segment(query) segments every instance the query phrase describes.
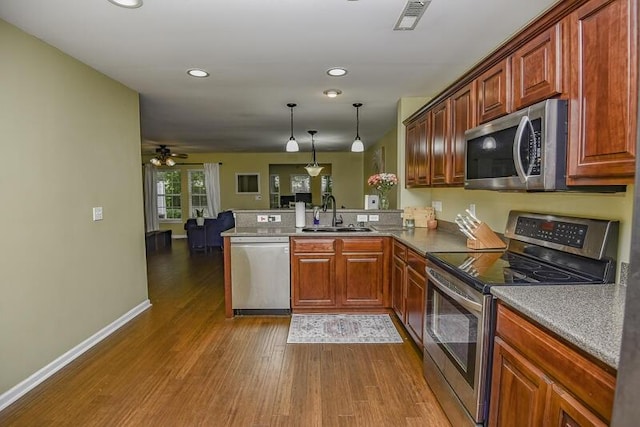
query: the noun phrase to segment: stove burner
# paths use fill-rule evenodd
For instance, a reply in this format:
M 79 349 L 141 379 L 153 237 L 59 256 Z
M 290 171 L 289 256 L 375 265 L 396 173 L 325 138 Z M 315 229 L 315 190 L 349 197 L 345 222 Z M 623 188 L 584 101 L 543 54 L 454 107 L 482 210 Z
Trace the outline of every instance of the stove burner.
M 542 271 L 537 271 L 533 272 L 533 275 L 540 278 L 551 281 L 557 281 L 555 280 L 564 281 L 570 280 L 572 276 L 568 274 L 558 271 L 540 270 Z

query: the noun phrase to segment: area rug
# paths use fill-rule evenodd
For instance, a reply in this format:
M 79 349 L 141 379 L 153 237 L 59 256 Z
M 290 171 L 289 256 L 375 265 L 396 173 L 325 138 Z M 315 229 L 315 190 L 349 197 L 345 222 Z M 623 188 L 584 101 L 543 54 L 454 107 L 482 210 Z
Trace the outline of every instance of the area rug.
M 402 339 L 388 314 L 376 315 L 361 315 L 329 314 L 325 315 L 307 314 L 292 314 L 287 343 L 403 343 Z

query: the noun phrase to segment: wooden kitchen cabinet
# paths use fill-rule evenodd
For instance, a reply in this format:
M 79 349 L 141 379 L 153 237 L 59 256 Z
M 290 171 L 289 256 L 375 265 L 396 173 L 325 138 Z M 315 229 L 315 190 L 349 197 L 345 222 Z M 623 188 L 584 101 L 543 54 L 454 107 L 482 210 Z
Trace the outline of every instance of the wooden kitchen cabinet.
M 291 244 L 291 261 L 292 308 L 308 307 L 317 308 L 330 308 L 337 306 L 336 287 L 336 253 L 337 243 L 336 239 L 301 239 L 293 238 Z
M 592 0 L 580 7 L 567 18 L 570 29 L 570 91 L 569 132 L 567 185 L 583 185 L 626 184 L 632 183 L 635 170 L 636 145 L 638 76 L 637 69 L 638 54 L 637 37 L 637 2 L 633 0 Z
M 405 170 L 405 186 L 409 188 L 412 187 L 421 187 L 428 186 L 430 182 L 430 175 L 429 170 L 430 166 L 429 159 L 428 135 L 429 129 L 429 119 L 428 114 L 424 114 L 411 123 L 407 125 L 406 131 Z
M 444 185 L 447 184 L 447 162 L 449 158 L 450 142 L 450 101 L 448 99 L 433 107 L 429 112 L 430 120 L 429 151 L 431 155 L 430 160 L 430 171 L 431 173 L 430 182 L 432 186 Z
M 391 271 L 391 292 L 392 308 L 400 320 L 403 324 L 406 322 L 405 311 L 406 266 L 407 247 L 394 239 L 393 244 L 393 253 Z
M 340 307 L 383 307 L 388 304 L 388 286 L 384 286 L 388 281 L 388 275 L 387 262 L 389 253 L 388 246 L 389 238 L 349 238 L 341 239 L 341 256 L 338 261 L 341 270 L 339 287 L 341 299 Z
M 499 302 L 494 347 L 489 420 L 489 426 L 601 426 L 608 425 L 611 418 L 615 385 L 615 370 L 598 362 Z
M 514 111 L 544 100 L 561 94 L 563 90 L 563 28 L 562 23 L 558 23 L 529 41 L 512 55 L 513 81 L 513 97 Z
M 425 273 L 426 259 L 400 242 L 394 241 L 393 245 L 392 278 L 391 292 L 392 296 L 392 306 L 396 314 L 411 337 L 421 350 L 422 348 L 423 327 L 425 307 L 425 294 L 426 278 Z
M 457 91 L 451 98 L 451 135 L 449 139 L 449 148 L 447 151 L 447 184 L 460 186 L 464 184 L 465 165 L 465 154 L 466 146 L 465 131 L 474 127 L 477 125 L 476 114 L 477 108 L 475 82 L 472 82 Z
M 478 122 L 483 123 L 502 116 L 512 111 L 511 106 L 511 94 L 510 83 L 511 81 L 510 58 L 506 58 L 493 66 L 483 73 L 476 79 L 477 85 Z
M 318 311 L 342 308 L 355 309 L 365 308 L 370 309 L 381 309 L 390 305 L 389 286 L 389 237 L 305 238 L 295 237 L 291 242 L 292 310 L 297 311 Z

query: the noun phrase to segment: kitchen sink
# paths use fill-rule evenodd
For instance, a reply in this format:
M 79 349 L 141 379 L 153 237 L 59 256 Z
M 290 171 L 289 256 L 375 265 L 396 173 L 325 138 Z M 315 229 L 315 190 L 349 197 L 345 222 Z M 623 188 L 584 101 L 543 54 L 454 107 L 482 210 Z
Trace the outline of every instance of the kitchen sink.
M 321 226 L 316 227 L 308 227 L 302 228 L 302 232 L 311 232 L 315 233 L 330 232 L 369 232 L 373 231 L 370 227 L 356 227 L 352 226 L 352 227 L 347 226 L 343 227 Z

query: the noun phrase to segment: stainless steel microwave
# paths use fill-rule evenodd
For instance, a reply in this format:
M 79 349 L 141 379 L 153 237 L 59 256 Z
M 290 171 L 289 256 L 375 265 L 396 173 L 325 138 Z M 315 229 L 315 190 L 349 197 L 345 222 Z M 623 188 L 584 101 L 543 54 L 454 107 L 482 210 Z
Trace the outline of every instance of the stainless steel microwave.
M 466 146 L 465 189 L 539 191 L 567 190 L 566 183 L 567 111 L 567 101 L 557 99 L 549 99 L 479 126 L 465 132 Z

